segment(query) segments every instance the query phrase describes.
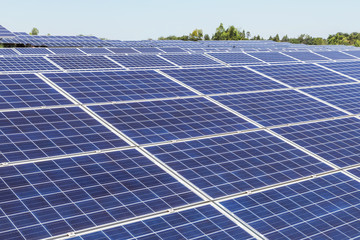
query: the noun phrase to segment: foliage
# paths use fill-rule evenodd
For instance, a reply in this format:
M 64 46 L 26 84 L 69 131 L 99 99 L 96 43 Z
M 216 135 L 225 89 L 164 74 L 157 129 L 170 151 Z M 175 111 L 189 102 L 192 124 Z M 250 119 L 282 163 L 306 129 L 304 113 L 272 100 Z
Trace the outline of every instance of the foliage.
M 34 27 L 29 34 L 32 35 L 38 35 L 39 34 L 39 30 L 38 29 Z

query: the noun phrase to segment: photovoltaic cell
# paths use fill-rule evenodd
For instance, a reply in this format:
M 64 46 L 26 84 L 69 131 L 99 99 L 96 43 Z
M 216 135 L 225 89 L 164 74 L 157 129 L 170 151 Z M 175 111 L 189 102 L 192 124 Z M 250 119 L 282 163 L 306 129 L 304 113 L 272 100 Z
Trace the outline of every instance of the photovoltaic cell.
M 226 63 L 233 65 L 239 65 L 258 64 L 263 64 L 263 62 L 259 61 L 259 60 L 248 55 L 244 53 L 236 52 L 232 53 L 207 53 L 210 55 Z
M 154 47 L 136 47 L 138 48 L 134 48 L 138 51 L 142 53 L 161 53 L 164 52 L 159 49 Z
M 220 239 L 224 240 L 237 239 L 241 240 L 248 239 L 254 239 L 248 233 L 233 222 L 210 205 L 204 206 L 178 212 L 129 224 L 101 231 L 80 236 L 77 240 L 106 239 L 106 240 L 113 239 L 186 239 Z
M 213 68 L 191 69 L 182 69 L 162 70 L 163 72 L 193 88 L 205 94 L 212 94 L 223 93 L 252 91 L 274 89 L 286 88 L 286 87 L 272 80 L 262 76 L 252 71 L 242 67 L 231 67 L 227 68 Z
M 330 103 L 350 112 L 354 114 L 360 114 L 360 84 L 351 84 L 349 85 L 343 85 L 324 87 L 304 89 L 302 90 L 312 95 Z
M 302 61 L 328 61 L 328 59 L 318 55 L 311 52 L 284 52 L 284 54 L 291 56 Z
M 51 53 L 47 48 L 16 48 L 17 51 L 24 55 L 53 55 L 52 51 Z
M 222 205 L 262 234 L 269 239 L 349 239 L 359 236 L 360 232 L 360 222 L 358 217 L 360 210 L 360 183 L 357 181 L 341 173 L 337 173 L 310 180 L 285 186 L 223 202 Z
M 337 71 L 341 73 L 357 79 L 360 80 L 360 62 L 353 61 L 355 62 L 343 62 L 329 63 L 325 63 L 321 64 L 321 65 L 331 69 Z
M 0 74 L 0 109 L 21 108 L 32 107 L 47 106 L 60 105 L 73 104 L 58 92 L 47 84 L 37 76 L 33 74 Z
M 0 58 L 0 71 L 5 72 L 13 72 L 40 71 L 59 70 L 57 67 L 42 57 L 7 57 L 5 58 Z
M 318 66 L 311 64 L 297 64 L 293 65 L 283 65 L 261 66 L 252 66 L 251 68 L 289 85 L 293 87 L 301 87 L 321 85 L 332 84 L 337 84 L 344 83 L 355 82 L 355 81 L 343 76 L 330 71 Z
M 133 68 L 153 68 L 170 67 L 174 67 L 176 66 L 172 64 L 156 55 L 133 55 L 123 56 L 117 55 L 119 56 L 109 56 L 109 57 L 122 65 L 126 67 Z
M 7 29 L 1 25 L 0 26 L 0 38 L 6 37 L 4 38 L 11 37 L 15 37 L 15 34 L 11 32 Z
M 55 83 L 82 103 L 95 103 L 132 100 L 148 99 L 195 95 L 196 94 L 181 86 L 171 80 L 152 70 L 146 71 L 131 71 L 97 72 L 71 73 L 63 73 L 45 74 L 46 77 Z
M 190 98 L 186 99 L 182 99 L 158 101 L 121 104 L 94 106 L 89 107 L 115 127 L 138 143 L 142 144 L 166 141 L 222 133 L 242 130 L 251 128 L 255 128 L 255 126 L 241 118 L 211 102 L 203 98 Z
M 21 234 L 27 239 L 40 239 L 118 221 L 197 202 L 201 200 L 198 196 L 173 178 L 136 150 L 133 149 L 122 151 L 41 162 L 1 168 L 0 173 L 0 207 L 7 217 L 0 216 L 0 222 L 5 223 L 0 226 L 0 239 L 6 239 L 8 231 L 13 231 L 13 236 Z
M 199 54 L 179 54 L 177 55 L 173 54 L 165 54 L 161 56 L 176 64 L 180 66 L 202 66 L 215 65 L 219 65 L 221 64 L 203 55 Z
M 138 53 L 137 51 L 131 48 L 107 48 L 112 52 L 120 54 L 123 53 L 125 54 L 126 53 Z
M 360 58 L 360 51 L 359 50 L 356 50 L 352 51 L 345 51 L 343 52 L 354 56 L 358 58 Z
M 161 50 L 167 53 L 185 53 L 186 51 L 178 47 L 163 47 L 159 49 L 161 49 Z
M 248 54 L 264 61 L 269 63 L 286 62 L 298 62 L 298 61 L 294 59 L 284 55 L 279 52 L 252 52 Z
M 108 59 L 103 56 L 52 56 L 48 58 L 50 59 L 58 65 L 64 69 L 111 69 L 122 69 L 122 67 L 120 66 Z
M 18 53 L 16 53 L 13 49 L 7 48 L 0 48 L 0 55 L 5 55 L 3 56 L 12 55 L 18 55 Z
M 294 126 L 272 129 L 276 132 L 314 153 L 335 164 L 340 167 L 348 166 L 360 163 L 359 157 L 360 141 L 360 120 L 356 118 L 347 118 L 343 119 L 339 119 L 330 121 L 319 122 Z
M 59 55 L 71 55 L 75 54 L 78 55 L 76 54 L 84 55 L 84 53 L 79 50 L 75 48 L 49 48 L 49 50 L 50 50 L 56 54 Z
M 80 48 L 80 50 L 88 54 L 112 54 L 112 52 L 111 52 L 105 48 Z
M 70 154 L 126 146 L 128 144 L 89 115 L 76 106 L 70 108 L 61 108 L 34 110 L 30 110 L 6 112 L 0 113 L 0 152 L 0 162 L 9 162 Z
M 317 51 L 315 52 L 323 56 L 324 56 L 333 60 L 339 60 L 352 59 L 356 59 L 356 58 L 343 53 L 338 51 Z
M 334 117 L 341 116 L 346 114 L 338 110 L 298 92 L 293 90 L 286 90 L 284 91 L 280 91 L 256 93 L 230 95 L 216 96 L 212 98 L 216 100 L 238 112 L 265 126 L 270 126 L 314 120 Z
M 146 149 L 151 153 L 213 198 L 221 197 L 291 180 L 311 175 L 332 169 L 332 168 L 264 131 L 254 132 L 213 138 L 149 147 Z

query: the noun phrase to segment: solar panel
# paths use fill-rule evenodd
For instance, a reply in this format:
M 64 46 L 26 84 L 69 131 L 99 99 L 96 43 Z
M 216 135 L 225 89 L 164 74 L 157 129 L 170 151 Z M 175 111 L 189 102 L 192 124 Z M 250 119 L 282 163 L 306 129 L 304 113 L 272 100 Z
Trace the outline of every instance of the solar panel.
M 17 51 L 24 55 L 53 55 L 52 51 L 51 53 L 47 48 L 16 48 Z
M 70 154 L 127 146 L 125 142 L 89 115 L 76 106 L 69 108 L 61 108 L 4 112 L 0 113 L 0 139 L 2 144 L 0 146 L 0 162 L 9 162 Z
M 52 64 L 48 61 L 42 57 L 7 57 L 5 58 L 0 58 L 0 72 L 16 72 L 37 71 L 42 71 L 59 70 L 56 66 Z
M 343 52 L 349 54 L 358 58 L 360 58 L 360 51 L 359 50 L 356 50 L 352 51 L 345 51 Z
M 332 168 L 264 131 L 260 131 L 213 138 L 149 147 L 146 149 L 151 153 L 213 198 L 221 197 L 246 191 L 303 177 L 330 170 Z
M 252 52 L 248 54 L 264 61 L 269 63 L 286 62 L 298 62 L 298 61 L 294 59 L 284 55 L 279 52 Z
M 284 52 L 285 54 L 293 57 L 298 59 L 302 61 L 327 61 L 328 59 L 318 55 L 311 52 Z
M 161 49 L 161 50 L 167 53 L 185 53 L 186 51 L 178 47 L 163 47 L 159 49 Z
M 38 239 L 57 235 L 127 219 L 200 201 L 199 197 L 173 178 L 136 150 L 132 149 L 122 151 L 41 162 L 1 168 L 0 173 L 1 179 L 0 206 L 7 218 L 2 217 L 0 221 L 4 222 L 0 228 L 0 238 L 4 239 L 11 230 L 13 236 L 23 235 L 26 239 L 33 238 Z
M 352 84 L 350 85 L 344 85 L 324 87 L 305 89 L 302 90 L 312 95 L 339 107 L 350 112 L 354 114 L 360 114 L 360 84 Z
M 181 86 L 171 80 L 152 70 L 145 71 L 125 71 L 103 72 L 68 73 L 63 73 L 43 74 L 50 80 L 55 83 L 82 103 L 95 103 L 147 99 L 162 98 L 182 96 L 196 95 L 196 94 Z
M 33 74 L 0 74 L 0 109 L 22 108 L 31 107 L 47 106 L 60 105 L 72 104 L 70 101 L 35 75 Z
M 7 48 L 0 48 L 0 55 L 5 55 L 3 56 L 10 55 L 18 55 L 18 53 L 16 53 L 13 49 Z
M 343 62 L 329 63 L 325 63 L 321 64 L 321 65 L 331 69 L 337 71 L 341 73 L 357 79 L 360 80 L 360 62 L 357 62 L 353 61 L 355 62 Z
M 80 48 L 80 50 L 88 54 L 110 54 L 113 53 L 105 48 Z
M 179 55 L 171 54 L 165 54 L 161 56 L 176 64 L 180 66 L 204 66 L 215 65 L 219 65 L 221 64 L 203 55 L 199 54 L 177 54 Z
M 250 70 L 240 67 L 231 67 L 227 68 L 214 68 L 192 69 L 183 69 L 161 70 L 165 73 L 201 92 L 205 94 L 211 94 L 235 92 L 241 92 L 263 90 L 284 88 L 286 87 L 274 81 L 260 75 Z
M 62 68 L 65 69 L 118 69 L 122 69 L 122 67 L 108 59 L 103 56 L 52 56 L 48 58 L 50 59 Z
M 138 51 L 142 53 L 161 53 L 164 52 L 158 49 L 159 48 L 149 47 L 136 47 L 138 48 L 134 48 Z
M 131 48 L 109 48 L 107 49 L 111 51 L 111 52 L 120 54 L 122 53 L 126 54 L 124 53 L 138 53 L 137 51 Z
M 281 91 L 267 92 L 244 94 L 219 96 L 212 97 L 216 100 L 238 112 L 265 126 L 269 126 L 307 121 L 341 116 L 346 114 L 338 110 L 298 92 L 293 90 Z
M 254 239 L 250 235 L 237 225 L 210 205 L 203 206 L 150 219 L 136 222 L 105 230 L 84 235 L 79 237 L 80 240 L 101 239 L 204 239 L 239 239 L 243 240 L 248 239 Z
M 14 34 L 7 29 L 5 28 L 1 25 L 0 26 L 0 38 L 2 38 L 15 37 L 15 34 Z
M 257 193 L 223 202 L 222 205 L 224 206 L 245 222 L 269 239 L 349 239 L 360 235 L 358 215 L 360 210 L 360 183 L 341 173 L 337 173 L 274 189 L 263 192 Z
M 338 51 L 313 51 L 321 55 L 331 59 L 334 60 L 339 60 L 352 59 L 356 59 L 356 58 L 343 53 Z
M 144 102 L 121 104 L 112 105 L 92 106 L 90 108 L 103 118 L 136 142 L 140 144 L 150 143 L 202 136 L 206 135 L 224 133 L 252 128 L 256 127 L 230 112 L 203 98 L 187 98 L 189 99 L 166 100 L 162 101 Z
M 174 67 L 174 65 L 156 55 L 135 55 L 123 56 L 117 55 L 119 56 L 108 56 L 112 59 L 124 66 L 130 68 L 155 68 L 170 67 Z
M 49 48 L 49 50 L 50 50 L 56 54 L 58 55 L 79 54 L 84 55 L 84 53 L 79 50 L 75 48 Z
M 360 120 L 356 118 L 346 118 L 344 119 L 340 119 L 293 126 L 274 129 L 274 131 L 314 153 L 333 163 L 340 167 L 351 166 L 349 165 L 359 164 L 359 150 L 360 140 L 359 136 L 360 132 Z
M 210 55 L 226 63 L 233 65 L 240 65 L 263 64 L 263 62 L 259 61 L 259 60 L 248 55 L 244 53 L 236 52 L 232 52 L 234 53 L 208 53 L 208 55 Z
M 318 66 L 311 64 L 297 64 L 293 65 L 283 65 L 261 66 L 252 66 L 251 68 L 269 76 L 293 87 L 303 87 L 321 85 L 332 84 L 349 83 L 355 81 L 348 78 L 330 71 Z

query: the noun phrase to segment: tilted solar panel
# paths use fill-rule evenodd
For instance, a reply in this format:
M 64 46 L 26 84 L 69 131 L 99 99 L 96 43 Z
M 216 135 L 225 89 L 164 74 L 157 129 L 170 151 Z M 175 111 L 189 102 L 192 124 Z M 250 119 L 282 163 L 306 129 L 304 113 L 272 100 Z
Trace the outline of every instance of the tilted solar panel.
M 174 67 L 176 66 L 167 61 L 161 58 L 156 55 L 134 55 L 122 56 L 118 55 L 116 56 L 108 56 L 112 59 L 124 66 L 130 68 L 153 68 Z
M 154 47 L 136 47 L 138 48 L 134 48 L 138 51 L 142 53 L 161 53 L 164 52 L 159 49 Z
M 50 50 L 56 54 L 59 55 L 69 55 L 67 54 L 71 55 L 74 54 L 78 55 L 76 54 L 84 55 L 84 53 L 79 50 L 75 48 L 49 48 L 49 50 Z
M 19 54 L 12 49 L 10 48 L 0 48 L 0 55 L 6 56 L 9 55 L 17 55 Z
M 233 65 L 244 65 L 259 64 L 263 64 L 263 62 L 255 58 L 244 53 L 236 52 L 232 53 L 232 52 L 228 53 L 208 53 L 208 55 L 210 55 L 226 63 Z
M 252 52 L 248 54 L 264 61 L 269 63 L 286 62 L 298 62 L 298 60 L 294 59 L 284 55 L 279 52 Z
M 337 173 L 301 182 L 238 198 L 226 201 L 221 204 L 269 239 L 348 239 L 359 236 L 360 232 L 358 215 L 360 211 L 360 183 L 341 173 Z
M 1 25 L 0 26 L 0 38 L 1 38 L 15 37 L 16 36 L 15 34 L 11 32 L 7 29 Z
M 358 79 L 356 80 L 360 80 L 360 62 L 355 61 L 353 62 L 345 62 L 327 63 L 322 63 L 321 65 L 338 72 L 349 76 Z
M 9 162 L 33 159 L 70 154 L 127 146 L 128 144 L 78 107 L 72 107 L 70 108 L 61 108 L 34 110 L 13 111 L 0 113 L 0 139 L 2 144 L 0 146 L 0 162 Z
M 53 55 L 53 53 L 46 48 L 16 48 L 17 51 L 24 55 Z
M 356 58 L 343 53 L 338 51 L 313 51 L 321 55 L 331 59 L 334 60 L 343 60 L 352 59 L 356 59 Z
M 113 53 L 105 48 L 80 48 L 80 50 L 88 54 L 111 54 Z
M 80 69 L 78 70 L 85 69 L 122 69 L 122 67 L 108 59 L 103 56 L 52 56 L 48 58 L 64 69 Z
M 161 56 L 176 64 L 180 66 L 186 67 L 187 66 L 202 66 L 217 65 L 221 65 L 221 64 L 203 55 L 199 54 L 177 54 L 179 55 L 171 54 L 165 54 Z
M 196 194 L 192 192 L 136 150 L 133 149 L 122 151 L 41 162 L 36 163 L 24 164 L 17 166 L 0 168 L 0 206 L 6 217 L 0 217 L 0 239 L 16 238 L 22 235 L 27 239 L 39 239 L 97 226 L 118 221 L 197 202 L 201 200 Z
M 109 48 L 107 49 L 111 51 L 111 52 L 120 54 L 122 53 L 126 54 L 124 53 L 138 53 L 137 51 L 131 48 Z
M 82 103 L 99 103 L 117 101 L 121 101 L 147 99 L 161 98 L 196 95 L 196 94 L 151 69 L 146 71 L 134 71 L 100 72 L 72 73 L 65 73 L 43 74 L 49 79 L 74 97 Z
M 91 106 L 90 108 L 103 118 L 135 141 L 140 144 L 174 140 L 228 132 L 237 131 L 246 129 L 255 128 L 255 126 L 232 113 L 203 98 L 189 98 L 187 99 L 169 100 L 148 102 L 130 103 L 125 104 L 107 105 Z
M 358 58 L 360 58 L 360 51 L 359 50 L 356 50 L 352 51 L 345 51 L 343 52 L 349 54 Z
M 161 50 L 167 53 L 185 53 L 186 51 L 178 47 L 163 47 L 159 49 L 161 49 Z
M 3 57 L 5 58 L 0 58 L 0 72 L 18 72 L 37 71 L 48 71 L 59 70 L 57 67 L 42 57 Z
M 328 59 L 318 55 L 311 52 L 282 52 L 288 55 L 298 59 L 302 61 L 327 61 Z

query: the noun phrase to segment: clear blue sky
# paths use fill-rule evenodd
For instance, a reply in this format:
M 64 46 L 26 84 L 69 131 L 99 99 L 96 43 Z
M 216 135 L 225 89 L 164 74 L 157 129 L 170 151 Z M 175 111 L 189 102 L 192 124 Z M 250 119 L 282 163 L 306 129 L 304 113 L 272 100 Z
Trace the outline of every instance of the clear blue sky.
M 34 0 L 22 0 L 12 1 L 0 0 L 1 6 L 0 24 L 6 27 L 11 31 L 24 31 L 29 32 L 34 26 L 40 30 L 40 34 L 65 35 L 90 34 L 111 39 L 128 40 L 140 40 L 162 36 L 187 34 L 196 28 L 203 29 L 204 33 L 212 34 L 221 21 L 225 26 L 234 25 L 240 28 L 265 37 L 278 33 L 282 35 L 287 34 L 291 37 L 296 37 L 302 33 L 306 33 L 315 36 L 326 37 L 331 33 L 360 31 L 360 21 L 359 17 L 360 5 L 360 0 L 303 0 L 299 1 L 289 0 L 186 0 L 179 1 L 165 0 Z

